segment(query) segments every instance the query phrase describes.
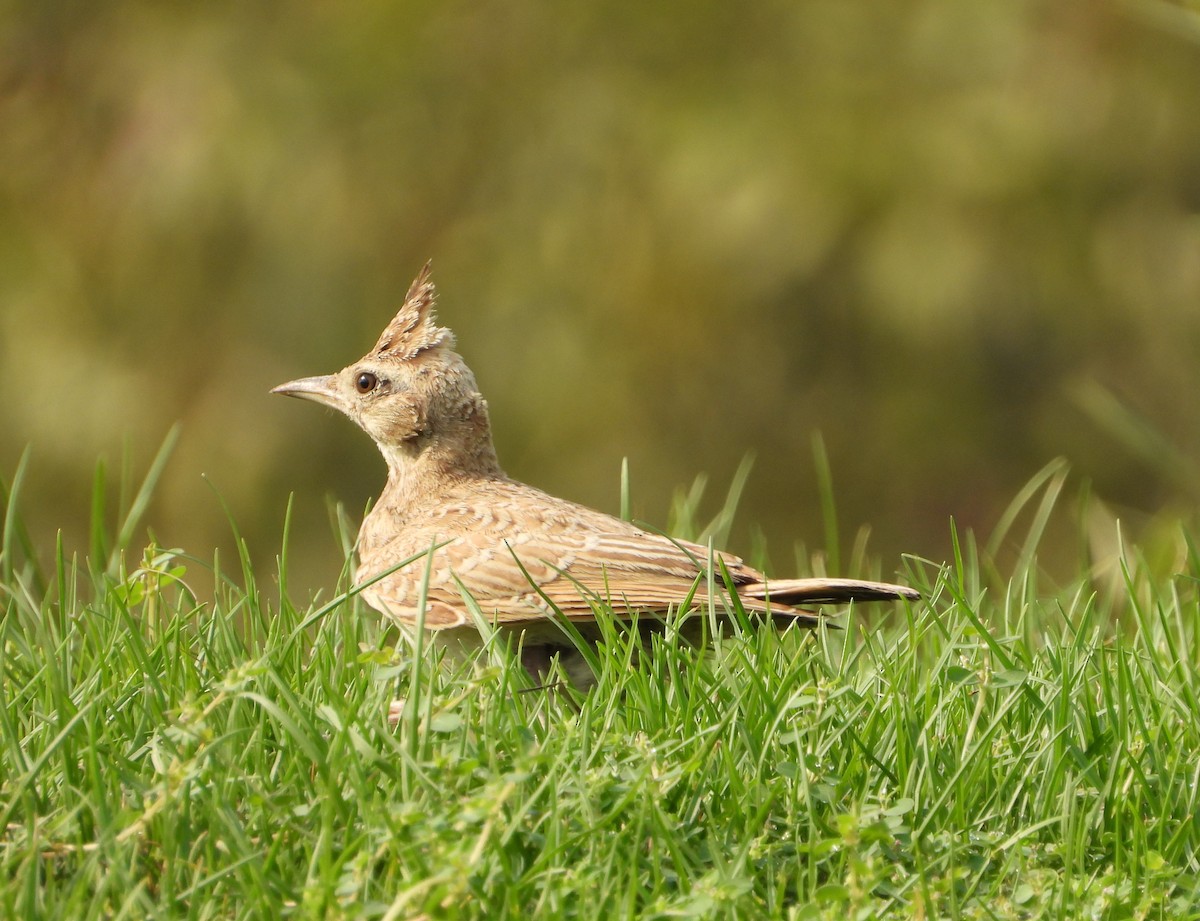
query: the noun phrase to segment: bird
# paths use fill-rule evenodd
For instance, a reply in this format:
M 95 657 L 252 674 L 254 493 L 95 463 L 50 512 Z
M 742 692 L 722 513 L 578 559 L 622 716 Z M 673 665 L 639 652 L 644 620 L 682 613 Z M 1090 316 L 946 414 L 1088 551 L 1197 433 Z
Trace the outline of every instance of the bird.
M 362 521 L 356 545 L 359 561 L 355 579 L 367 604 L 411 635 L 419 629 L 447 650 L 470 651 L 482 643 L 479 614 L 490 628 L 515 636 L 522 663 L 535 678 L 548 678 L 555 658 L 572 684 L 585 689 L 596 682 L 586 659 L 560 623 L 565 619 L 590 643 L 604 634 L 597 618 L 610 617 L 618 627 L 681 613 L 713 610 L 729 616 L 733 595 L 746 615 L 763 617 L 780 626 L 816 627 L 823 616 L 802 606 L 878 600 L 918 600 L 919 592 L 901 585 L 849 579 L 809 578 L 772 580 L 730 552 L 652 532 L 623 519 L 554 496 L 506 475 L 494 447 L 488 406 L 449 329 L 438 325 L 435 288 L 427 262 L 411 285 L 397 313 L 365 356 L 334 374 L 296 379 L 275 387 L 270 392 L 312 401 L 346 415 L 375 442 L 387 466 L 386 485 Z

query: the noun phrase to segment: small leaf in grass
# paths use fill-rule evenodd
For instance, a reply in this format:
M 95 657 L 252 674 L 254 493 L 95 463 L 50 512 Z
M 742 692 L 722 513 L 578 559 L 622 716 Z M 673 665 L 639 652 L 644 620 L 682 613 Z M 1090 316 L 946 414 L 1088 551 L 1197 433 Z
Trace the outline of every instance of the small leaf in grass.
M 949 666 L 945 672 L 947 678 L 951 683 L 963 685 L 970 684 L 978 684 L 978 678 L 975 672 L 960 666 Z
M 511 771 L 503 775 L 503 779 L 506 783 L 517 784 L 521 784 L 528 780 L 532 775 L 526 771 Z
M 382 666 L 390 666 L 393 662 L 393 655 L 391 649 L 373 649 L 361 644 L 360 647 L 361 651 L 356 660 L 359 664 L 372 664 Z M 378 677 L 378 670 L 376 673 Z
M 810 691 L 795 694 L 785 705 L 785 709 L 797 709 L 807 707 L 817 702 L 818 698 L 816 694 Z
M 839 884 L 825 884 L 816 889 L 814 895 L 816 901 L 828 903 L 831 902 L 844 902 L 849 901 L 850 895 L 849 891 L 847 887 Z
M 113 590 L 113 594 L 128 607 L 134 607 L 140 604 L 145 598 L 145 587 L 139 579 L 125 584 L 116 586 Z
M 836 792 L 829 784 L 819 783 L 812 786 L 812 792 L 815 799 L 824 803 L 831 803 L 835 801 L 837 797 Z
M 351 727 L 349 734 L 351 743 L 355 750 L 365 763 L 370 763 L 379 759 L 379 755 L 376 749 L 362 734 L 358 729 Z
M 1021 669 L 1007 669 L 995 673 L 992 677 L 991 686 L 1000 688 L 1017 686 L 1022 684 L 1028 679 L 1028 672 Z
M 841 839 L 827 838 L 805 844 L 801 844 L 797 848 L 798 853 L 805 853 L 816 859 L 820 859 L 826 857 L 842 845 Z
M 699 917 L 708 916 L 716 905 L 714 899 L 706 894 L 698 894 L 693 896 L 681 907 L 676 910 L 677 915 L 683 917 Z
M 890 807 L 882 813 L 887 816 L 901 816 L 912 812 L 915 807 L 915 801 L 909 797 L 905 797 L 898 800 Z
M 1033 899 L 1035 894 L 1033 887 L 1028 884 L 1019 884 L 1013 894 L 1013 902 L 1018 905 L 1024 905 Z
M 450 733 L 458 730 L 463 725 L 463 719 L 461 715 L 453 711 L 445 711 L 434 715 L 430 723 L 430 728 L 433 732 L 444 733 Z
M 858 840 L 864 844 L 883 843 L 890 842 L 893 838 L 892 831 L 887 824 L 881 821 L 877 821 L 858 829 Z

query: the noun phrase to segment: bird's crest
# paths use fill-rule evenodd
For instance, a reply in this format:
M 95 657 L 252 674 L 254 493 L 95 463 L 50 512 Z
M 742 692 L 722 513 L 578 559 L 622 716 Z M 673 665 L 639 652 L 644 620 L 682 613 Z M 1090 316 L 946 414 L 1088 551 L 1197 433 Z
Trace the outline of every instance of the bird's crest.
M 427 262 L 411 285 L 397 314 L 384 330 L 372 352 L 375 356 L 407 361 L 425 350 L 441 345 L 453 346 L 454 338 L 450 330 L 437 326 L 435 310 L 436 290 L 431 278 L 431 264 Z

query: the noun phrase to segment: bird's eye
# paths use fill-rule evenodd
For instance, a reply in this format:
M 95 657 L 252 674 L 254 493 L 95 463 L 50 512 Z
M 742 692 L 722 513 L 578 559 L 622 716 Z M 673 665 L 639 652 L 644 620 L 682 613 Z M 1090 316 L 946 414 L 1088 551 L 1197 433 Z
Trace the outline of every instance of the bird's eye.
M 356 380 L 356 388 L 360 394 L 365 394 L 375 389 L 378 384 L 378 379 L 375 374 L 368 372 L 361 372 Z

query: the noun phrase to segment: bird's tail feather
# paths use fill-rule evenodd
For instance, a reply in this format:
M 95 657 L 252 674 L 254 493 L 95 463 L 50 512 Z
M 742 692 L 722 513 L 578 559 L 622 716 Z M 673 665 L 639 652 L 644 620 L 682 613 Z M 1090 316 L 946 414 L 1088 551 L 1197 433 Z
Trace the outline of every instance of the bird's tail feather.
M 848 579 L 821 578 L 779 580 L 745 584 L 738 587 L 738 594 L 745 598 L 764 600 L 788 605 L 801 604 L 842 603 L 854 601 L 908 600 L 913 601 L 920 599 L 920 593 L 910 588 L 894 584 Z

